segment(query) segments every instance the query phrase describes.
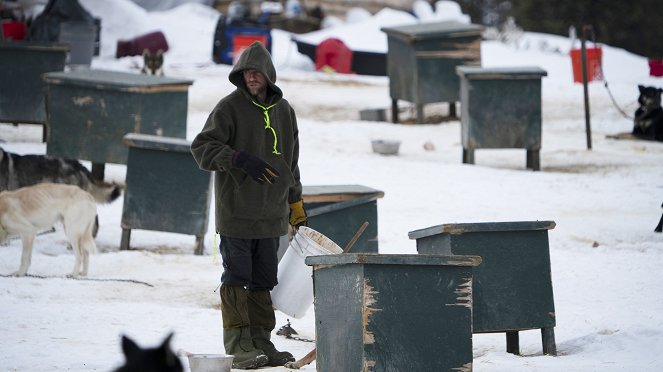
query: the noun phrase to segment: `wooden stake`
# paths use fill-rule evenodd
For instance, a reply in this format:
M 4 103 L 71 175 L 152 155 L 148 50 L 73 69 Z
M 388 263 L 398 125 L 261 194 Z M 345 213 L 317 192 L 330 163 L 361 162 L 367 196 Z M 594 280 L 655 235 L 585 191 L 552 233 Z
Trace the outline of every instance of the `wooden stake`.
M 346 246 L 343 251 L 343 253 L 347 253 L 352 247 L 363 233 L 369 224 L 369 222 L 365 221 Z

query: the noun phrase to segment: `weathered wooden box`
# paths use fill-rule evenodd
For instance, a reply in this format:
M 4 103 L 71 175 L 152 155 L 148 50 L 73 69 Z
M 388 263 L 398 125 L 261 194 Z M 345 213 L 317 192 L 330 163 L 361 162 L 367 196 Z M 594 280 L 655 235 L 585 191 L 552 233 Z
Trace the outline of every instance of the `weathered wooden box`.
M 350 251 L 354 253 L 378 253 L 378 226 L 377 199 L 384 197 L 384 192 L 360 185 L 326 185 L 324 186 L 303 186 L 303 197 L 305 209 L 308 217 L 308 226 L 326 236 L 340 246 L 344 248 L 365 221 L 369 222 L 368 226 Z
M 460 78 L 461 112 L 461 138 L 463 149 L 463 163 L 474 164 L 474 150 L 482 148 L 522 148 L 527 150 L 526 167 L 535 170 L 540 170 L 540 155 L 542 132 L 541 128 L 542 112 L 541 79 L 547 75 L 546 71 L 538 67 L 488 68 L 460 66 L 456 70 Z
M 190 151 L 190 142 L 184 139 L 130 133 L 124 137 L 124 142 L 128 147 L 128 155 L 126 185 L 121 223 L 123 232 L 119 249 L 129 249 L 130 234 L 132 229 L 152 230 L 195 235 L 197 243 L 193 253 L 202 254 L 204 250 L 204 236 L 208 228 L 208 219 L 212 185 L 210 172 L 200 170 Z
M 42 78 L 42 73 L 63 71 L 69 46 L 67 44 L 8 41 L 0 41 L 0 80 L 2 88 L 0 92 L 0 122 L 18 124 L 22 123 L 31 124 L 46 124 L 45 94 L 46 86 Z
M 387 59 L 387 68 L 390 86 L 390 96 L 392 100 L 392 121 L 398 123 L 398 99 L 416 103 L 417 111 L 417 123 L 424 123 L 423 104 L 438 102 L 451 102 L 450 110 L 455 110 L 455 102 L 459 101 L 459 80 L 455 68 L 460 65 L 481 65 L 481 51 L 480 47 L 482 27 L 477 25 L 470 25 L 452 21 L 425 23 L 396 27 L 381 28 L 387 35 L 388 46 Z
M 50 73 L 43 75 L 47 85 L 47 121 L 48 133 L 47 154 L 66 158 L 90 160 L 93 164 L 93 174 L 103 176 L 103 164 L 109 163 L 127 164 L 128 149 L 122 142 L 123 136 L 128 133 L 138 133 L 169 137 L 186 138 L 188 88 L 192 81 L 147 75 L 101 70 L 81 69 L 69 72 Z
M 541 328 L 544 354 L 556 354 L 554 331 L 556 321 L 552 286 L 548 234 L 548 230 L 555 228 L 554 221 L 525 221 L 523 222 L 501 222 L 444 224 L 410 232 L 409 237 L 416 240 L 417 250 L 420 254 L 461 255 L 474 255 L 482 257 L 482 264 L 473 270 L 473 294 L 474 298 L 473 327 L 474 333 L 497 332 L 507 332 L 507 351 L 518 354 L 518 331 Z
M 305 263 L 313 267 L 314 299 L 316 326 L 317 370 L 323 372 L 348 371 L 472 371 L 472 270 L 482 259 L 474 256 L 342 254 L 322 256 L 308 256 Z

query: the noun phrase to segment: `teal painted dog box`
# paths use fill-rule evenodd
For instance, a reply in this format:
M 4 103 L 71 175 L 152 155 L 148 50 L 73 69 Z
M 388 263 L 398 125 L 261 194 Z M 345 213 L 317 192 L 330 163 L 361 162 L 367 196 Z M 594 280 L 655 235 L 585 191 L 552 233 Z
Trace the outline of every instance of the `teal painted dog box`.
M 47 154 L 68 158 L 90 160 L 93 165 L 93 175 L 97 178 L 103 179 L 104 163 L 127 164 L 128 148 L 121 142 L 125 134 L 138 133 L 167 137 L 186 138 L 188 88 L 193 81 L 155 76 L 111 71 L 87 69 L 80 69 L 75 71 L 44 74 L 44 78 L 47 84 L 47 123 L 48 133 Z
M 46 85 L 42 78 L 42 74 L 50 72 L 56 72 L 64 70 L 67 53 L 70 49 L 67 44 L 11 41 L 0 41 L 0 80 L 2 88 L 0 90 L 0 122 L 18 124 L 22 123 L 46 125 L 45 93 Z M 44 125 L 44 136 L 42 140 L 46 141 L 46 131 Z
M 450 116 L 455 116 L 455 102 L 459 101 L 459 79 L 454 68 L 460 65 L 481 65 L 481 26 L 450 21 L 443 21 L 395 27 L 381 28 L 387 35 L 388 46 L 387 59 L 387 70 L 389 78 L 390 97 L 392 98 L 392 122 L 398 123 L 398 99 L 415 103 L 417 111 L 417 123 L 424 123 L 423 105 L 428 103 L 450 102 Z
M 123 230 L 120 249 L 129 249 L 131 229 L 151 230 L 196 235 L 196 245 L 193 253 L 202 254 L 204 250 L 204 236 L 208 228 L 212 184 L 210 172 L 200 170 L 190 151 L 190 142 L 184 139 L 129 133 L 124 138 L 124 143 L 128 148 L 127 173 L 121 224 Z
M 410 232 L 409 239 L 416 239 L 417 250 L 420 254 L 461 255 L 474 255 L 482 257 L 482 264 L 474 269 L 473 276 L 473 319 L 474 333 L 506 332 L 508 352 L 519 354 L 518 330 L 541 329 L 544 354 L 556 355 L 554 332 L 556 321 L 552 285 L 548 235 L 548 230 L 555 228 L 555 221 L 524 221 L 522 222 L 496 222 L 444 224 Z
M 456 67 L 460 80 L 461 114 L 461 139 L 463 150 L 463 163 L 474 164 L 474 150 L 484 148 L 526 148 L 526 168 L 540 171 L 540 155 L 542 132 L 542 99 L 541 78 L 547 75 L 546 70 L 536 67 L 498 68 L 486 68 L 466 66 Z
M 365 221 L 370 223 L 349 252 L 355 253 L 378 253 L 378 220 L 377 201 L 384 196 L 383 192 L 366 186 L 358 185 L 323 185 L 321 186 L 303 186 L 303 199 L 308 218 L 308 226 L 321 233 L 340 246 L 344 248 Z
M 313 267 L 314 303 L 316 327 L 316 370 L 326 372 L 353 371 L 471 371 L 473 362 L 472 343 L 472 269 L 481 262 L 481 258 L 473 256 L 346 254 L 306 257 L 306 264 Z

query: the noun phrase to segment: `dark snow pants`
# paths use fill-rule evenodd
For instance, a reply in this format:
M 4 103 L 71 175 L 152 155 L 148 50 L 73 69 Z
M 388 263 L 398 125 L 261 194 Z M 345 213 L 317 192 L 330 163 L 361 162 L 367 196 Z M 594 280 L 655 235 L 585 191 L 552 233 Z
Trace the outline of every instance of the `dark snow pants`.
M 277 252 L 279 245 L 279 237 L 262 239 L 244 239 L 221 236 L 219 246 L 223 262 L 223 271 L 221 279 L 222 284 L 228 286 L 238 286 L 246 288 L 250 290 L 272 290 L 277 283 L 277 275 L 278 263 Z

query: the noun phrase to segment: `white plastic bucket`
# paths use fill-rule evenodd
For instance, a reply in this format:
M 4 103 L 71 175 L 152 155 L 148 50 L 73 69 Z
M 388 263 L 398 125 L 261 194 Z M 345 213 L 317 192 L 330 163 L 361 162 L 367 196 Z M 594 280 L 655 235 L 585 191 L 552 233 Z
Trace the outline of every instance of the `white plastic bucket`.
M 278 267 L 278 284 L 271 292 L 273 306 L 280 311 L 295 318 L 303 317 L 313 301 L 312 267 L 305 265 L 305 257 L 312 256 L 334 254 L 339 254 L 344 251 L 334 242 L 322 234 L 308 227 L 300 227 L 291 242 Z

